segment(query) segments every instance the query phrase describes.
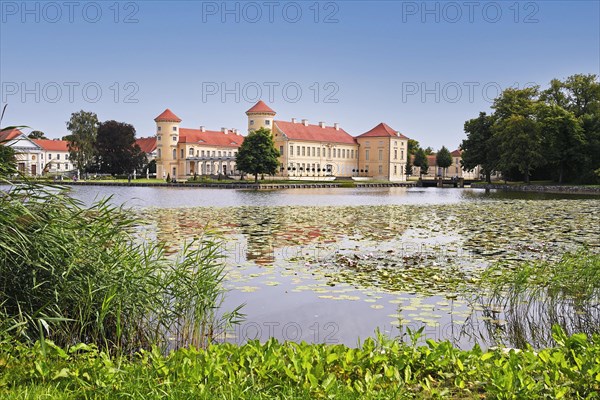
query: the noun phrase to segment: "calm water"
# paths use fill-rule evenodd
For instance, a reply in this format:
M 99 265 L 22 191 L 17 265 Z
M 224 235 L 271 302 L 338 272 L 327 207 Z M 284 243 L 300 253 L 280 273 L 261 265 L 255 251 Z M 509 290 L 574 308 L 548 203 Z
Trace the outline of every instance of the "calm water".
M 72 195 L 87 204 L 110 195 L 112 204 L 131 206 L 154 226 L 156 237 L 172 246 L 177 246 L 210 228 L 218 231 L 226 240 L 227 272 L 226 286 L 229 291 L 223 306 L 225 312 L 244 302 L 245 322 L 228 332 L 226 340 L 242 343 L 248 339 L 266 340 L 270 337 L 287 340 L 354 345 L 379 329 L 392 336 L 400 334 L 399 325 L 416 329 L 422 326 L 428 338 L 450 340 L 462 347 L 470 347 L 475 343 L 489 345 L 488 331 L 502 325 L 501 316 L 485 314 L 465 293 L 454 293 L 453 282 L 472 279 L 474 272 L 497 261 L 518 262 L 525 260 L 554 257 L 582 245 L 600 249 L 600 197 L 594 196 L 485 191 L 480 189 L 394 188 L 293 189 L 266 191 L 193 188 L 121 187 L 75 186 L 71 188 Z M 353 269 L 353 260 L 358 260 L 364 269 Z
M 273 206 L 343 206 L 424 204 L 447 204 L 490 199 L 568 199 L 594 198 L 593 196 L 508 192 L 491 191 L 487 193 L 483 189 L 425 188 L 343 188 L 264 190 L 238 190 L 195 188 L 128 187 L 127 187 L 76 186 L 71 188 L 74 197 L 83 200 L 87 205 L 98 199 L 110 196 L 114 204 L 125 204 L 131 207 L 157 207 L 164 208 L 189 207 Z

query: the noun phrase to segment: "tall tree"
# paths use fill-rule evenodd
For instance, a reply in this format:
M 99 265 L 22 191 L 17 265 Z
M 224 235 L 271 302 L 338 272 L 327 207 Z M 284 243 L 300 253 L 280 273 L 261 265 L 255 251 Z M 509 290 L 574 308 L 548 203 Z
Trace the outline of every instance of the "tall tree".
M 410 155 L 415 155 L 416 151 L 420 148 L 420 145 L 418 141 L 414 139 L 408 139 L 407 150 L 409 157 L 410 160 Z
M 542 143 L 541 130 L 539 124 L 533 120 L 520 115 L 513 115 L 499 122 L 494 128 L 499 138 L 501 155 L 500 160 L 500 165 L 506 170 L 513 168 L 517 168 L 524 176 L 525 183 L 529 184 L 531 172 L 536 168 L 544 163 L 544 158 L 542 152 Z
M 419 167 L 419 179 L 421 179 L 423 174 L 426 174 L 429 168 L 427 155 L 423 149 L 419 148 L 415 153 L 415 157 L 413 163 L 415 166 Z
M 479 165 L 484 174 L 488 183 L 491 183 L 491 175 L 497 169 L 499 161 L 499 157 L 497 141 L 493 135 L 492 128 L 494 121 L 493 116 L 489 116 L 484 112 L 480 112 L 479 117 L 465 122 L 464 126 L 464 130 L 467 135 L 467 139 L 463 140 L 460 147 L 462 151 L 461 158 L 462 167 L 466 170 L 471 171 Z
M 585 74 L 577 74 L 567 78 L 564 84 L 567 94 L 567 98 L 568 104 L 567 109 L 572 112 L 578 117 L 588 114 L 597 114 L 600 110 L 600 82 L 598 82 L 598 76 L 593 74 L 583 75 Z
M 426 155 L 430 155 L 434 154 L 433 148 L 429 146 L 423 150 L 425 154 Z
M 269 129 L 261 128 L 250 132 L 240 147 L 236 157 L 237 169 L 248 174 L 253 174 L 255 178 L 255 182 L 258 182 L 258 174 L 274 174 L 279 164 L 278 159 L 280 154 L 275 148 L 272 136 Z
M 536 119 L 538 106 L 539 86 L 520 89 L 509 88 L 503 91 L 499 97 L 495 99 L 492 107 L 495 111 L 496 122 L 493 129 L 493 134 L 497 136 L 500 151 L 499 164 L 505 170 L 516 168 L 525 176 L 525 183 L 529 183 L 531 172 L 536 168 L 543 164 L 544 160 L 542 153 L 542 136 L 539 122 Z
M 442 172 L 443 174 L 442 178 L 445 178 L 445 172 L 448 167 L 451 166 L 453 161 L 452 156 L 448 149 L 444 146 L 442 146 L 442 148 L 437 152 L 436 157 L 436 162 L 437 166 L 442 168 Z
M 558 178 L 558 183 L 563 183 L 564 176 L 567 170 L 575 170 L 582 162 L 582 150 L 584 142 L 583 130 L 579 121 L 573 113 L 555 104 L 540 104 L 538 111 L 538 116 L 543 134 L 544 153 L 546 160 L 550 166 L 557 168 Z
M 145 156 L 135 139 L 135 128 L 129 124 L 112 120 L 99 123 L 96 144 L 96 149 L 101 171 L 114 175 L 121 174 L 128 174 L 132 173 L 134 169 L 141 169 L 146 160 Z
M 90 167 L 95 160 L 95 145 L 98 127 L 98 119 L 96 114 L 92 112 L 87 112 L 82 110 L 71 114 L 71 118 L 67 123 L 67 129 L 72 133 L 64 138 L 68 143 L 70 158 L 75 165 L 76 169 L 83 173 Z
M 28 138 L 31 139 L 48 139 L 42 131 L 35 130 L 28 134 Z

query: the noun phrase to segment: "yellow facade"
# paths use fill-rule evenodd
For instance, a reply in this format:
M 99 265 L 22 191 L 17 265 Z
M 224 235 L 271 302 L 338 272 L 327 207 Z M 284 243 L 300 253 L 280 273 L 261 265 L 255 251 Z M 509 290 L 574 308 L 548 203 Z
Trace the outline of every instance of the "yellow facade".
M 367 176 L 378 180 L 401 181 L 406 181 L 406 166 L 408 142 L 408 138 L 394 137 L 377 137 L 370 136 L 366 137 L 358 137 L 357 140 L 360 146 L 359 161 L 359 173 L 363 176 Z

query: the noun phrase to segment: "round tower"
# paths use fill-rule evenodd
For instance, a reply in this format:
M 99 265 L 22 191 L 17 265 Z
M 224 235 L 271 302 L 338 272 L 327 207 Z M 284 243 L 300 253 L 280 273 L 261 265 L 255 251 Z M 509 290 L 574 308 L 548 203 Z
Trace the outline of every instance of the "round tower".
M 248 116 L 248 132 L 254 131 L 263 128 L 273 130 L 274 117 L 277 113 L 269 107 L 260 99 L 253 107 L 246 111 L 246 115 Z
M 178 157 L 179 127 L 181 119 L 167 108 L 164 112 L 154 119 L 157 125 L 156 133 L 157 145 L 157 179 L 165 179 L 168 175 L 172 178 L 177 178 L 177 174 L 181 174 Z

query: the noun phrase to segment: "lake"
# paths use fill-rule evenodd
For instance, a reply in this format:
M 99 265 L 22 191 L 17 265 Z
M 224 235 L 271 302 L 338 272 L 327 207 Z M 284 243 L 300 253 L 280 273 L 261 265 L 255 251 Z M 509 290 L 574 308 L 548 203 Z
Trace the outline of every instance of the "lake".
M 295 189 L 265 191 L 188 188 L 75 186 L 71 190 L 73 196 L 87 204 L 109 195 L 113 204 L 125 204 L 148 221 L 147 237 L 161 239 L 175 252 L 184 242 L 208 233 L 222 238 L 227 274 L 225 285 L 229 291 L 223 305 L 224 312 L 244 303 L 245 321 L 227 332 L 225 340 L 241 343 L 248 339 L 266 340 L 270 337 L 286 340 L 356 345 L 358 340 L 374 335 L 376 328 L 391 336 L 397 336 L 407 328 L 416 329 L 423 327 L 426 337 L 441 340 L 447 339 L 464 349 L 480 343 L 484 347 L 493 342 L 490 329 L 506 329 L 501 310 L 492 315 L 476 301 L 480 273 L 494 263 L 502 262 L 511 267 L 529 261 L 559 259 L 561 254 L 586 246 L 594 252 L 600 249 L 600 199 L 596 196 L 484 191 L 479 189 L 427 188 L 363 188 Z

